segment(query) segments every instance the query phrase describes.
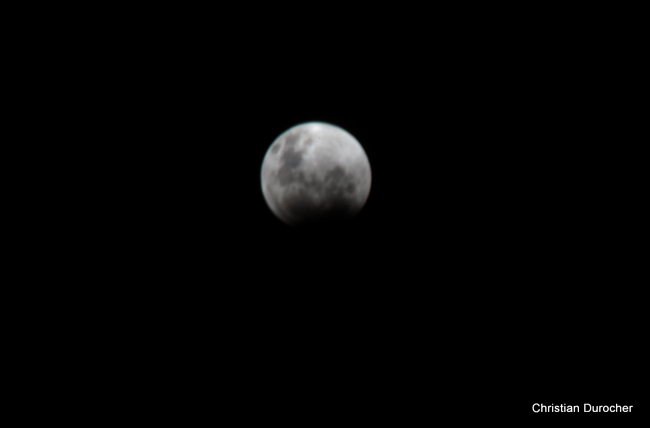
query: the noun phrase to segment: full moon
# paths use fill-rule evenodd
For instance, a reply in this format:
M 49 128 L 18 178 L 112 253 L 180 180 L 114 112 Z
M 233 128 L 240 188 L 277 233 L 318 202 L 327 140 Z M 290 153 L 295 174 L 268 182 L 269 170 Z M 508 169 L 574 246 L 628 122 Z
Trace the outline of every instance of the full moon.
M 263 160 L 261 171 L 261 182 L 263 195 L 270 209 L 280 220 L 291 226 L 305 226 L 343 221 L 352 218 L 363 208 L 369 195 L 371 184 L 371 171 L 367 156 L 360 143 L 349 133 L 340 127 L 321 122 L 309 122 L 292 127 L 280 135 L 270 146 Z

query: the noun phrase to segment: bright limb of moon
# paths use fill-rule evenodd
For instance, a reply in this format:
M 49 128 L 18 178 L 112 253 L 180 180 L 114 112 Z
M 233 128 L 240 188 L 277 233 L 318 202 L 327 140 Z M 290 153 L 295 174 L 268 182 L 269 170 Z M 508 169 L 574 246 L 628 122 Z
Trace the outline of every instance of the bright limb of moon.
M 322 122 L 309 122 L 292 127 L 280 135 L 270 146 L 264 158 L 261 171 L 261 180 L 263 195 L 271 211 L 281 220 L 287 224 L 297 226 L 348 219 L 354 216 L 363 208 L 369 195 L 371 184 L 371 171 L 367 156 L 360 143 L 349 133 L 340 127 Z

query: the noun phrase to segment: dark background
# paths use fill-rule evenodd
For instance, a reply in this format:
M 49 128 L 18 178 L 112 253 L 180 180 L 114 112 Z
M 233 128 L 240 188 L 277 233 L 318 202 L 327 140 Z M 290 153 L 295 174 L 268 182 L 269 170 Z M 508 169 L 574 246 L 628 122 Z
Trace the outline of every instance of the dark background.
M 246 415 L 246 403 L 280 414 L 299 408 L 326 415 L 344 408 L 379 417 L 435 414 L 451 408 L 468 415 L 489 411 L 531 414 L 531 404 L 635 404 L 633 362 L 640 351 L 640 281 L 635 271 L 641 260 L 639 229 L 642 171 L 638 168 L 640 110 L 632 75 L 639 70 L 639 57 L 627 42 L 636 38 L 634 25 L 621 32 L 583 14 L 558 14 L 547 20 L 536 13 L 492 10 L 365 11 L 325 7 L 299 11 L 194 11 L 163 18 L 150 10 L 132 19 L 142 25 L 113 27 L 106 40 L 91 42 L 82 73 L 89 85 L 78 106 L 104 99 L 103 109 L 84 112 L 87 126 L 102 142 L 87 150 L 98 160 L 83 167 L 102 177 L 89 188 L 89 194 L 102 196 L 83 208 L 77 218 L 93 223 L 83 242 L 106 242 L 106 256 L 90 264 L 118 289 L 113 296 L 125 317 L 143 318 L 130 329 L 134 346 L 161 350 L 183 368 L 169 377 L 193 379 L 199 389 L 235 376 L 229 395 Z M 349 224 L 331 230 L 298 231 L 284 225 L 268 210 L 261 191 L 260 168 L 267 148 L 286 129 L 306 121 L 325 121 L 346 129 L 362 144 L 372 167 L 372 187 L 365 209 Z M 158 364 L 154 358 L 142 360 L 143 371 Z

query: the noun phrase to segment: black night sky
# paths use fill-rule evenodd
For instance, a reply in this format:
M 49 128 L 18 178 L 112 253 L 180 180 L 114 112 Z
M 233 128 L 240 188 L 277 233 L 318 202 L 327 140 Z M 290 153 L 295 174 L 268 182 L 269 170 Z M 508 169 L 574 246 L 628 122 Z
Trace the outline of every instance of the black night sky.
M 533 402 L 631 404 L 628 384 L 616 377 L 625 356 L 638 351 L 638 312 L 623 310 L 637 291 L 630 266 L 641 260 L 626 241 L 634 232 L 631 219 L 641 206 L 629 183 L 639 182 L 641 172 L 632 165 L 633 151 L 623 144 L 636 140 L 628 123 L 639 119 L 615 107 L 623 86 L 604 66 L 603 55 L 625 55 L 601 39 L 588 44 L 577 34 L 551 32 L 543 26 L 526 33 L 527 21 L 509 27 L 472 24 L 464 20 L 390 27 L 367 17 L 368 27 L 341 21 L 324 31 L 307 31 L 310 27 L 269 25 L 269 32 L 228 34 L 207 25 L 188 26 L 185 43 L 164 43 L 160 63 L 138 76 L 137 92 L 114 120 L 137 122 L 138 130 L 123 147 L 134 153 L 120 163 L 132 180 L 114 217 L 121 220 L 110 231 L 128 242 L 126 251 L 156 280 L 137 294 L 143 302 L 155 295 L 166 305 L 158 310 L 170 325 L 187 326 L 179 335 L 221 344 L 201 347 L 205 359 L 225 355 L 245 367 L 235 369 L 259 400 L 271 403 L 281 384 L 293 391 L 282 399 L 307 403 L 311 394 L 322 394 L 323 406 L 348 406 L 370 412 L 398 403 L 415 412 L 444 401 L 455 407 L 486 394 L 528 410 Z M 268 210 L 261 191 L 260 172 L 263 157 L 274 139 L 293 125 L 310 121 L 330 122 L 347 130 L 362 144 L 372 167 L 372 188 L 365 208 L 350 224 L 332 229 L 301 231 L 285 226 Z M 609 361 L 605 356 L 614 347 L 620 355 Z M 620 83 L 604 86 L 604 77 Z

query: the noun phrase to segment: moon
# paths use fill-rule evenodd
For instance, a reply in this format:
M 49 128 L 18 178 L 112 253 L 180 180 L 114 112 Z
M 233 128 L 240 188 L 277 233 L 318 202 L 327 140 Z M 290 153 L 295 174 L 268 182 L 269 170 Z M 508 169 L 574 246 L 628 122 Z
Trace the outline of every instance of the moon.
M 370 164 L 366 154 L 360 143 L 349 133 L 340 127 L 322 122 L 309 122 L 294 126 L 277 137 L 267 151 L 262 164 L 261 173 L 262 191 L 267 204 L 276 217 L 288 225 L 297 227 L 310 226 L 325 223 L 336 223 L 351 219 L 362 209 L 368 198 L 371 186 L 371 173 Z

